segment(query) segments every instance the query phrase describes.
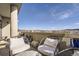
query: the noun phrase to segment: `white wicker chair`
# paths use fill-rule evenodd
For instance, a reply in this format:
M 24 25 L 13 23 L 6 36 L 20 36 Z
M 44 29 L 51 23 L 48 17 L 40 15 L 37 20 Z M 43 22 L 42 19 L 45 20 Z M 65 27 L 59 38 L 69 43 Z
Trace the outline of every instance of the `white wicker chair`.
M 58 44 L 59 40 L 56 39 L 46 38 L 44 42 L 44 44 L 38 46 L 38 51 L 43 54 L 45 55 L 52 56 L 50 55 L 55 55 L 55 51 Z
M 29 44 L 25 44 L 24 39 L 22 38 L 10 38 L 10 55 L 15 55 L 16 54 L 24 51 L 30 49 L 30 45 Z

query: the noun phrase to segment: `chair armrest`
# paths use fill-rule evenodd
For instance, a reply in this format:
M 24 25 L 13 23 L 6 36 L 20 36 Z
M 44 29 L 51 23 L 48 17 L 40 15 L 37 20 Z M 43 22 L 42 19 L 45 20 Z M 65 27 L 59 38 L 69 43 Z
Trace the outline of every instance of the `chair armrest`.
M 9 50 L 9 55 L 12 56 L 13 54 L 12 55 L 12 50 Z
M 66 49 L 65 49 L 57 53 L 60 54 L 61 53 L 69 50 L 73 48 L 68 48 Z
M 57 56 L 61 56 L 61 54 L 64 56 L 63 52 L 64 53 L 69 51 L 73 51 L 74 53 L 73 48 L 68 48 L 66 49 L 65 49 L 61 51 L 60 51 L 55 55 Z M 67 55 L 67 54 L 66 53 L 66 55 Z
M 38 46 L 39 46 L 43 44 L 46 38 L 42 38 L 41 41 L 40 41 Z
M 8 44 L 7 42 L 6 46 L 9 50 L 9 56 L 12 56 L 12 50 L 10 50 L 10 39 L 7 39 Z

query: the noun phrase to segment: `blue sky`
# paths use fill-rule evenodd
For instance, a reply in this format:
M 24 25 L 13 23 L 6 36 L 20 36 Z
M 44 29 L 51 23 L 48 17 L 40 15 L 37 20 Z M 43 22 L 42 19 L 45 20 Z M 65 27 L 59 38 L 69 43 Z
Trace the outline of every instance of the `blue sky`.
M 57 30 L 66 29 L 70 29 L 77 28 L 78 30 L 79 26 L 79 4 L 75 4 L 77 3 L 73 4 L 63 3 L 64 4 L 60 3 L 50 3 L 52 4 L 48 3 L 39 3 L 35 4 L 31 3 L 25 3 L 27 4 L 22 4 L 22 6 L 21 6 L 18 18 L 19 18 L 19 29 L 35 30 Z

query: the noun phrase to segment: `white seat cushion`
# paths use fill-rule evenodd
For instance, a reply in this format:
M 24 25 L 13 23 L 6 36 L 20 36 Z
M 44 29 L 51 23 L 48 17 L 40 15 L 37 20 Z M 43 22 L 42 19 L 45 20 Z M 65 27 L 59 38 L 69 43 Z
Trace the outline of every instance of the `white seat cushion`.
M 21 45 L 25 45 L 23 38 L 10 38 L 10 48 L 13 49 Z
M 41 54 L 39 52 L 32 50 L 28 51 L 25 51 L 15 55 L 16 56 L 41 56 Z
M 25 43 L 23 38 L 11 38 L 10 41 L 10 49 L 12 52 L 12 54 L 15 54 L 21 52 L 30 48 L 30 45 L 26 44 Z
M 55 48 L 50 47 L 50 46 L 45 45 L 41 45 L 38 47 L 38 51 L 40 51 L 42 53 L 46 55 L 54 55 Z
M 45 42 L 43 43 L 46 45 L 50 46 L 54 48 L 56 48 L 57 44 L 58 44 L 58 40 L 56 39 L 46 38 Z
M 26 45 L 20 46 L 13 49 L 12 52 L 13 55 L 18 53 L 21 52 L 25 51 L 26 50 L 30 49 L 30 47 L 27 43 Z

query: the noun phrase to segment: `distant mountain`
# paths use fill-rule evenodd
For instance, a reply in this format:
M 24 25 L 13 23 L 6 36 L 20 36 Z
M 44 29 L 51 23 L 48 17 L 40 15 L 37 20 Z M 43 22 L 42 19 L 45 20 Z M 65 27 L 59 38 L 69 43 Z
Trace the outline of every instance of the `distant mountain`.
M 72 31 L 76 30 L 79 31 L 79 29 L 64 29 L 67 30 Z
M 64 32 L 68 32 L 72 31 L 75 32 L 79 32 L 79 29 L 66 29 L 62 30 L 19 30 L 19 32 L 49 32 L 49 33 L 53 32 L 57 32 L 61 33 Z

